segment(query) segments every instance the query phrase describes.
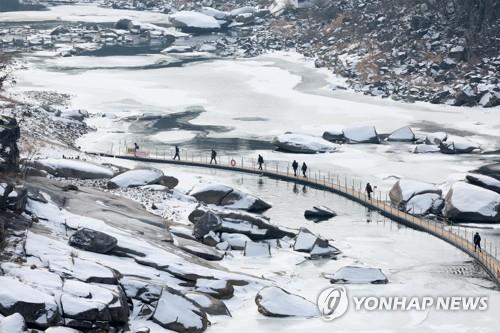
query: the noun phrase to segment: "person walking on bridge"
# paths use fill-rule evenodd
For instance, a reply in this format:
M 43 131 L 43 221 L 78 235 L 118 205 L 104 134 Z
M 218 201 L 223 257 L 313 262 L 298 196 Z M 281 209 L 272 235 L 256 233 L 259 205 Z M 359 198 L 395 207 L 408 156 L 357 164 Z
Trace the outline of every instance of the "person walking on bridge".
M 297 172 L 299 165 L 297 161 L 295 159 L 292 163 L 292 167 L 294 171 L 294 176 L 297 177 Z
M 137 143 L 134 143 L 134 156 L 137 156 L 137 152 L 139 149 L 139 147 Z
M 304 161 L 301 168 L 303 175 L 303 177 L 307 177 L 306 172 L 307 172 L 307 168 L 308 168 L 305 162 Z
M 371 184 L 368 182 L 366 185 L 365 190 L 369 201 L 370 199 L 371 201 L 371 195 L 373 192 L 373 190 Z
M 211 158 L 210 163 L 211 165 L 213 161 L 215 165 L 216 163 L 217 165 L 217 161 L 216 159 L 217 153 L 216 151 L 212 149 L 211 154 Z
M 175 145 L 175 154 L 173 160 L 176 160 L 176 157 L 180 162 L 180 150 L 178 146 L 179 145 Z
M 259 153 L 258 157 L 258 161 L 257 161 L 259 166 L 258 169 L 259 170 L 263 170 L 262 166 L 264 162 L 264 159 L 263 158 Z
M 478 247 L 479 249 L 479 251 L 482 252 L 480 242 L 481 244 L 481 238 L 478 232 L 476 232 L 473 237 L 474 249 L 475 253 Z

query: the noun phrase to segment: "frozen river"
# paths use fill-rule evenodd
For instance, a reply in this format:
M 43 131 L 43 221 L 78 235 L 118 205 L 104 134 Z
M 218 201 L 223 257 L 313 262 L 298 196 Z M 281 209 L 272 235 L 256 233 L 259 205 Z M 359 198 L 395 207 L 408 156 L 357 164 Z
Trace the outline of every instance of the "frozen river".
M 301 155 L 276 152 L 270 142 L 274 136 L 290 131 L 319 135 L 329 128 L 374 124 L 380 133 L 389 133 L 403 126 L 410 126 L 418 132 L 446 131 L 479 143 L 485 151 L 500 149 L 500 109 L 473 109 L 423 104 L 406 104 L 357 94 L 331 87 L 344 84 L 342 80 L 321 69 L 316 69 L 311 61 L 293 52 L 268 54 L 252 59 L 217 59 L 191 63 L 180 67 L 154 68 L 147 67 L 163 59 L 162 54 L 97 57 L 82 56 L 65 58 L 41 52 L 24 56 L 25 68 L 16 72 L 16 91 L 51 90 L 71 94 L 71 107 L 85 109 L 94 115 L 88 122 L 98 130 L 81 138 L 78 143 L 84 150 L 105 152 L 127 143 L 138 142 L 143 149 L 171 151 L 174 144 L 180 144 L 182 154 L 201 154 L 215 148 L 219 153 L 254 157 L 260 153 L 268 161 L 306 161 L 311 167 L 346 175 L 364 182 L 369 181 L 386 191 L 399 176 L 437 183 L 460 178 L 468 171 L 498 159 L 496 155 L 470 155 L 412 154 L 410 144 L 344 145 L 340 152 L 331 154 Z M 274 330 L 300 332 L 313 329 L 336 332 L 373 329 L 382 332 L 469 332 L 497 332 L 500 297 L 467 256 L 448 244 L 423 233 L 400 226 L 361 206 L 335 195 L 275 180 L 225 172 L 186 168 L 157 167 L 181 179 L 181 188 L 187 190 L 200 179 L 221 182 L 246 190 L 272 203 L 273 207 L 267 214 L 275 224 L 296 228 L 304 226 L 326 237 L 335 239 L 344 256 L 337 261 L 301 262 L 296 257 L 276 256 L 267 260 L 251 260 L 237 255 L 223 262 L 230 268 L 251 273 L 260 272 L 264 277 L 276 280 L 310 299 L 329 283 L 319 273 L 334 271 L 343 265 L 356 264 L 383 268 L 391 282 L 383 286 L 360 285 L 348 288 L 355 295 L 490 295 L 490 310 L 484 313 L 420 312 L 380 312 L 352 313 L 332 323 L 319 320 L 289 320 L 265 319 L 256 312 L 252 293 L 242 293 L 243 303 L 229 302 L 234 318 L 215 323 L 213 332 L 253 332 Z M 110 23 L 125 15 L 146 22 L 161 23 L 165 15 L 142 12 L 126 12 L 87 6 L 61 6 L 47 12 L 0 14 L 0 22 L 82 21 Z M 333 220 L 317 224 L 303 220 L 303 211 L 321 203 L 340 213 Z M 144 115 L 167 116 L 161 123 L 136 122 L 132 117 Z

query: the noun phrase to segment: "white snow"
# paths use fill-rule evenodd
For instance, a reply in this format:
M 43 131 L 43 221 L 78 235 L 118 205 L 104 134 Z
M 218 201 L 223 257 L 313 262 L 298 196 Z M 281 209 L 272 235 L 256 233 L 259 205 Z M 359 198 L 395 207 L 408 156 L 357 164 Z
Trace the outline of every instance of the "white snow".
M 55 327 L 51 327 L 46 330 L 45 329 L 45 333 L 79 333 L 80 331 L 71 328 L 60 326 L 53 326 Z
M 436 153 L 440 152 L 440 150 L 438 146 L 431 144 L 417 144 L 419 145 L 415 145 L 412 151 L 412 152 L 417 154 L 422 153 Z
M 473 173 L 475 174 L 470 174 L 470 176 L 475 178 L 486 185 L 493 187 L 499 188 L 500 190 L 500 181 L 494 178 L 484 175 Z
M 170 15 L 170 19 L 188 27 L 194 28 L 207 29 L 220 29 L 220 25 L 214 17 L 198 12 L 192 11 L 180 11 Z
M 397 186 L 398 183 L 401 190 L 402 201 L 408 201 L 412 197 L 417 194 L 437 191 L 438 189 L 436 185 L 423 182 L 415 180 L 407 179 L 401 179 L 393 186 Z
M 213 192 L 228 193 L 233 191 L 233 188 L 229 186 L 221 184 L 213 183 L 205 184 L 207 183 L 203 183 L 196 185 L 189 193 L 189 195 L 194 196 L 201 193 L 208 192 Z

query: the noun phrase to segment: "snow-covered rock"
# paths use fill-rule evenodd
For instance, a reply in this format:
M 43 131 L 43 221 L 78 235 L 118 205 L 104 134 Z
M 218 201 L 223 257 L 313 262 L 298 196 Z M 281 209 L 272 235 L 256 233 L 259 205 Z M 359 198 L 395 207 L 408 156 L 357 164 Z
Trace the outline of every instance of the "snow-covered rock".
M 299 232 L 296 237 L 293 247 L 294 250 L 300 252 L 310 252 L 318 243 L 322 243 L 323 247 L 328 247 L 328 241 L 320 238 L 307 229 L 305 228 L 300 228 Z
M 185 239 L 178 239 L 178 246 L 185 251 L 203 259 L 211 261 L 218 261 L 223 259 L 225 253 L 222 253 L 213 248 L 203 244 Z
M 315 304 L 300 296 L 292 294 L 281 288 L 274 286 L 268 286 L 270 287 L 265 287 L 258 292 L 255 298 L 255 303 L 257 304 L 258 310 L 263 315 L 271 317 L 315 317 L 319 315 L 318 310 Z
M 475 185 L 482 187 L 495 192 L 500 193 L 500 180 L 487 176 L 478 174 L 467 174 L 466 177 L 467 181 L 472 184 Z
M 433 184 L 413 180 L 405 179 L 400 179 L 394 184 L 389 193 L 389 197 L 393 203 L 398 205 L 403 203 L 404 204 L 414 196 L 418 194 L 431 193 L 439 194 L 439 195 L 443 192 Z
M 322 136 L 323 138 L 324 139 L 331 142 L 344 142 L 345 140 L 344 132 L 342 128 L 332 128 L 325 131 Z
M 468 140 L 463 138 L 453 137 L 452 138 L 448 137 L 446 141 L 441 143 L 439 147 L 442 153 L 449 154 L 460 154 L 471 153 L 475 151 L 480 149 L 479 145 Z
M 221 219 L 217 215 L 210 211 L 206 211 L 203 215 L 194 222 L 193 234 L 196 239 L 201 239 L 211 231 L 218 231 L 221 229 L 222 223 Z
M 250 194 L 244 193 L 241 191 L 234 189 L 229 193 L 221 200 L 220 205 L 228 208 L 245 210 L 249 212 L 262 212 L 271 208 L 272 206 L 268 203 L 261 199 Z
M 374 126 L 362 126 L 360 127 L 352 127 L 344 129 L 344 135 L 348 143 L 371 143 L 378 144 L 380 143 L 380 139 L 376 130 Z
M 46 330 L 45 329 L 45 333 L 81 333 L 81 331 L 67 327 L 61 326 L 54 326 L 52 327 L 51 327 Z
M 432 212 L 434 213 L 440 211 L 440 209 L 444 203 L 440 194 L 432 193 L 425 193 L 423 194 L 415 195 L 405 204 L 406 210 L 408 213 L 416 215 L 425 215 Z
M 122 173 L 116 176 L 109 180 L 107 186 L 109 189 L 124 188 L 133 187 L 156 184 L 164 185 L 170 188 L 174 187 L 178 184 L 178 180 L 173 177 L 165 177 L 162 171 L 157 169 L 151 168 L 139 168 L 137 169 L 129 170 Z
M 447 140 L 448 136 L 446 132 L 435 132 L 433 133 L 428 133 L 426 136 L 425 143 L 431 145 L 438 145 L 438 146 L 443 142 Z
M 500 222 L 500 194 L 481 187 L 462 182 L 454 183 L 446 196 L 444 211 L 445 216 L 453 220 L 469 222 Z
M 301 134 L 287 133 L 276 137 L 271 141 L 275 145 L 281 150 L 288 152 L 295 153 L 302 153 L 309 154 L 330 152 L 334 152 L 338 150 L 339 146 L 322 138 L 309 135 Z
M 412 142 L 415 141 L 415 135 L 411 128 L 407 126 L 399 129 L 393 132 L 388 136 L 387 141 Z
M 440 148 L 438 146 L 431 144 L 417 144 L 419 145 L 415 145 L 412 151 L 412 152 L 417 154 L 422 153 L 436 153 L 440 152 Z
M 230 245 L 231 249 L 238 250 L 243 250 L 245 247 L 245 243 L 250 242 L 251 242 L 251 239 L 245 235 L 241 234 L 233 233 L 222 233 L 221 236 L 221 240 L 226 242 Z
M 327 220 L 336 216 L 337 214 L 332 210 L 327 207 L 323 206 L 314 206 L 313 208 L 304 212 L 304 217 L 307 219 L 312 220 L 317 222 L 320 221 Z
M 215 316 L 220 315 L 227 316 L 231 316 L 231 314 L 224 302 L 212 296 L 203 293 L 197 292 L 186 292 L 185 296 L 196 303 L 203 310 L 208 314 Z
M 346 266 L 341 268 L 336 272 L 332 275 L 325 274 L 325 277 L 331 280 L 331 283 L 340 283 L 361 284 L 365 284 L 369 283 L 374 284 L 384 284 L 388 283 L 388 279 L 380 268 L 371 268 L 351 266 Z
M 69 239 L 69 245 L 88 251 L 99 253 L 106 253 L 110 251 L 115 248 L 117 244 L 117 240 L 116 238 L 105 233 L 90 229 L 86 228 L 82 228 L 75 232 Z
M 26 324 L 22 315 L 18 313 L 14 313 L 14 314 L 7 316 L 3 318 L 0 317 L 0 333 L 24 333 L 26 329 Z
M 185 32 L 201 33 L 205 32 L 209 32 L 219 30 L 221 27 L 218 21 L 212 16 L 204 14 L 199 12 L 191 11 L 180 11 L 170 15 L 170 21 L 175 27 L 180 29 Z
M 234 287 L 228 282 L 224 280 L 205 279 L 201 278 L 197 279 L 195 287 L 196 291 L 204 293 L 212 296 L 218 299 L 229 299 L 233 297 L 234 291 Z
M 233 191 L 232 187 L 220 184 L 199 184 L 194 187 L 188 194 L 192 196 L 197 199 L 197 200 L 207 204 L 211 204 L 220 205 L 223 198 Z
M 179 292 L 170 288 L 164 288 L 153 315 L 152 320 L 161 326 L 167 329 L 178 332 L 187 333 L 187 332 L 198 333 L 203 332 L 207 327 L 209 323 L 206 313 L 194 302 Z
M 217 20 L 226 20 L 229 18 L 230 14 L 230 13 L 224 11 L 218 10 L 214 8 L 210 7 L 203 7 L 200 11 L 202 14 L 207 15 L 213 17 Z
M 271 251 L 270 244 L 266 243 L 248 242 L 246 242 L 245 245 L 244 252 L 244 256 L 254 257 L 257 256 L 270 257 L 271 255 Z
M 220 206 L 224 206 L 228 208 L 245 210 L 251 212 L 261 212 L 271 208 L 270 204 L 252 195 L 222 184 L 199 184 L 192 189 L 188 194 L 202 202 L 208 204 L 212 204 Z
M 44 293 L 18 281 L 10 277 L 0 276 L 0 313 L 7 316 L 17 313 L 22 315 L 26 323 L 36 325 L 42 327 L 47 327 L 56 324 L 59 320 L 59 312 L 58 307 L 53 296 Z
M 50 158 L 48 159 L 40 159 L 34 161 L 34 166 L 38 169 L 44 170 L 53 175 L 59 177 L 84 179 L 94 179 L 109 178 L 113 177 L 114 172 L 109 168 L 89 162 L 73 159 L 58 159 Z

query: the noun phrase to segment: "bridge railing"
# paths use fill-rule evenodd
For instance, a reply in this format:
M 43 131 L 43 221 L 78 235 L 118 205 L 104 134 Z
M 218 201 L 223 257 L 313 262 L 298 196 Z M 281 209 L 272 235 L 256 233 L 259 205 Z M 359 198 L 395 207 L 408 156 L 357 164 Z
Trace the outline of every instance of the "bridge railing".
M 387 193 L 375 188 L 370 200 L 364 190 L 366 182 L 361 179 L 339 174 L 331 170 L 327 171 L 318 169 L 308 166 L 305 178 L 302 174 L 300 160 L 296 179 L 290 162 L 278 160 L 265 160 L 262 166 L 262 173 L 275 175 L 285 178 L 292 178 L 346 195 L 365 205 L 373 207 L 388 216 L 411 226 L 425 231 L 450 243 L 464 251 L 481 263 L 489 274 L 494 278 L 496 283 L 500 285 L 500 260 L 497 246 L 483 235 L 481 243 L 482 249 L 476 250 L 472 241 L 474 234 L 469 228 L 452 224 L 447 220 L 428 219 L 409 212 L 415 211 L 414 207 L 406 212 L 401 210 L 392 203 Z M 149 159 L 153 162 L 159 162 L 181 164 L 186 163 L 210 166 L 211 151 L 192 151 L 182 150 L 180 154 L 180 161 L 173 161 L 175 149 L 155 149 L 137 150 L 131 149 L 124 145 L 111 146 L 107 154 L 117 157 L 121 156 L 136 157 L 145 160 Z M 230 152 L 218 151 L 216 158 L 217 165 L 229 169 L 258 172 L 259 165 L 256 158 L 239 156 Z

